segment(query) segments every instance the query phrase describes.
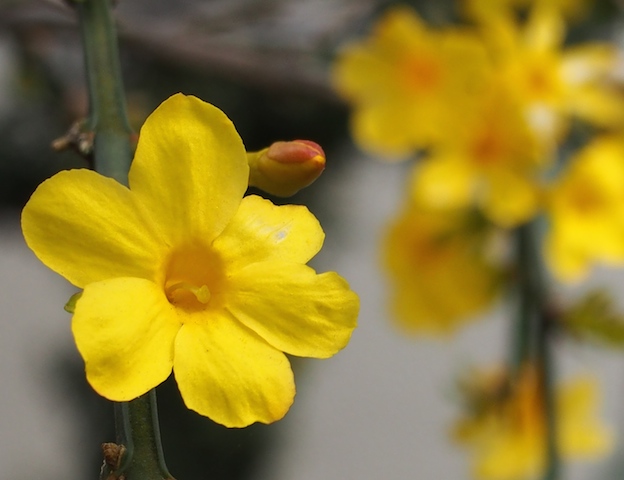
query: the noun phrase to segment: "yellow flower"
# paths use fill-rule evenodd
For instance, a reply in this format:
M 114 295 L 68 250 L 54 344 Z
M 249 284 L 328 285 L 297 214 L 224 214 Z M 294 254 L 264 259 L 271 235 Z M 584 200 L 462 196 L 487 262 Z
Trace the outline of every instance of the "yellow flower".
M 435 31 L 427 27 L 412 9 L 405 7 L 396 7 L 389 10 L 380 20 L 369 38 L 351 45 L 340 54 L 333 69 L 333 81 L 339 93 L 353 105 L 352 129 L 355 140 L 363 148 L 387 157 L 404 157 L 446 135 L 446 122 L 467 104 L 481 83 L 481 78 L 486 74 L 488 64 L 485 50 L 474 34 L 458 29 Z
M 474 213 L 463 211 L 446 212 L 426 210 L 410 204 L 391 224 L 384 240 L 383 251 L 385 268 L 390 281 L 392 311 L 399 326 L 408 332 L 417 334 L 443 335 L 452 333 L 458 326 L 469 321 L 471 317 L 490 306 L 496 297 L 500 271 L 496 266 L 495 241 L 501 239 L 493 237 L 493 231 L 485 230 Z
M 151 390 L 173 373 L 187 407 L 226 426 L 239 427 L 256 422 L 270 423 L 283 417 L 292 403 L 296 389 L 287 354 L 325 359 L 345 346 L 356 324 L 358 298 L 335 272 L 319 274 L 304 264 L 319 251 L 325 236 L 315 217 L 303 206 L 277 206 L 257 196 L 244 197 L 249 173 L 244 145 L 230 121 L 220 110 L 195 98 L 176 95 L 163 103 L 144 123 L 129 177 L 129 188 L 89 170 L 63 171 L 40 185 L 23 210 L 22 227 L 27 244 L 44 263 L 84 291 L 76 304 L 71 326 L 76 343 L 85 362 L 88 381 L 98 393 L 113 401 L 129 401 Z
M 524 105 L 526 118 L 536 133 L 542 136 L 544 141 L 556 143 L 568 132 L 570 118 L 575 117 L 600 126 L 613 126 L 621 124 L 624 117 L 624 99 L 611 80 L 616 63 L 617 52 L 614 47 L 605 43 L 586 43 L 564 49 L 565 24 L 561 13 L 548 2 L 538 2 L 531 10 L 525 24 L 521 27 L 514 18 L 507 15 L 490 16 L 481 26 L 486 42 L 494 53 L 496 68 L 505 83 L 515 88 L 517 96 Z
M 550 156 L 529 128 L 518 104 L 503 86 L 492 84 L 491 88 L 479 98 L 479 105 L 472 111 L 465 112 L 446 127 L 451 133 L 447 141 L 431 148 L 427 156 L 416 171 L 412 187 L 413 196 L 419 203 L 432 208 L 465 208 L 476 204 L 490 220 L 503 227 L 511 227 L 528 220 L 535 214 L 539 206 L 541 169 L 547 164 Z
M 520 480 L 538 478 L 544 471 L 546 460 L 546 422 L 538 376 L 533 368 L 525 367 L 516 383 L 505 389 L 499 376 L 487 376 L 497 384 L 493 386 L 482 382 L 483 396 L 470 392 L 479 402 L 471 404 L 466 416 L 456 423 L 454 433 L 456 440 L 474 451 L 473 475 L 480 480 Z M 597 416 L 599 399 L 598 388 L 594 379 L 582 376 L 557 389 L 555 402 L 557 447 L 563 459 L 596 459 L 609 453 L 613 445 L 613 434 Z
M 546 260 L 553 271 L 561 280 L 576 281 L 584 277 L 593 263 L 602 263 L 610 265 L 624 265 L 624 141 L 618 138 L 604 137 L 593 141 L 576 154 L 554 183 L 549 193 L 548 210 L 550 226 L 545 242 Z

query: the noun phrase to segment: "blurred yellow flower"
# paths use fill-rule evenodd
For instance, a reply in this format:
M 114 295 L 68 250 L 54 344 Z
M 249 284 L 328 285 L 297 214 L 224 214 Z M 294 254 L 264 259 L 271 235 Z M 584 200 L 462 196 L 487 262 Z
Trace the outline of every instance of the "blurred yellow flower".
M 516 13 L 515 10 L 531 8 L 535 6 L 553 8 L 560 12 L 568 18 L 577 19 L 587 12 L 588 8 L 592 4 L 594 0 L 460 0 L 462 11 L 470 18 L 481 20 L 497 16 L 501 14 L 512 15 Z
M 571 118 L 576 117 L 600 126 L 613 126 L 621 124 L 624 117 L 624 98 L 615 86 L 612 80 L 617 54 L 615 47 L 604 43 L 586 43 L 564 49 L 565 24 L 560 12 L 543 2 L 538 2 L 531 10 L 525 25 L 520 25 L 516 19 L 507 15 L 490 16 L 481 29 L 487 44 L 493 52 L 496 68 L 505 83 L 516 90 L 517 97 L 524 104 L 526 119 L 537 135 L 541 135 L 544 141 L 557 144 L 567 132 Z
M 538 375 L 534 368 L 524 367 L 516 383 L 510 385 L 502 381 L 500 375 L 486 375 L 486 382 L 477 379 L 476 383 L 482 390 L 483 395 L 470 391 L 469 407 L 465 417 L 457 421 L 454 430 L 455 440 L 473 450 L 473 475 L 480 480 L 524 480 L 538 478 L 543 473 L 546 462 L 546 422 Z M 573 380 L 557 389 L 555 402 L 557 447 L 563 459 L 596 459 L 609 453 L 613 446 L 613 434 L 596 415 L 600 399 L 595 379 L 584 377 Z M 478 402 L 471 402 L 476 398 Z
M 496 265 L 497 256 L 496 249 L 503 250 L 491 230 L 483 228 L 482 220 L 474 212 L 425 210 L 412 204 L 406 207 L 389 227 L 382 247 L 384 264 L 390 283 L 391 297 L 390 302 L 394 317 L 400 327 L 413 334 L 445 335 L 451 333 L 474 316 L 492 305 L 497 295 L 501 271 Z
M 601 263 L 615 266 L 624 264 L 624 140 L 613 137 L 603 137 L 593 141 L 576 154 L 554 182 L 550 190 L 547 210 L 550 226 L 545 242 L 545 253 L 548 264 L 557 277 L 563 280 L 574 281 L 582 279 L 594 263 Z
M 465 208 L 476 204 L 490 220 L 503 227 L 512 227 L 528 220 L 537 212 L 540 200 L 540 171 L 549 163 L 550 154 L 540 143 L 525 121 L 521 110 L 515 100 L 503 86 L 493 86 L 479 98 L 474 111 L 466 111 L 447 126 L 449 133 L 447 141 L 431 148 L 427 156 L 416 170 L 412 190 L 414 198 L 425 206 L 435 208 Z
M 387 157 L 403 157 L 448 135 L 446 123 L 472 101 L 472 96 L 482 88 L 483 77 L 489 74 L 486 51 L 475 35 L 465 30 L 455 29 L 437 30 L 429 29 L 413 10 L 407 7 L 396 7 L 389 10 L 379 21 L 370 37 L 349 46 L 338 56 L 333 71 L 333 82 L 339 93 L 353 105 L 352 130 L 356 142 L 365 149 Z
M 249 174 L 244 146 L 232 123 L 220 110 L 195 98 L 176 95 L 163 103 L 144 123 L 129 177 L 129 188 L 89 170 L 62 171 L 39 186 L 24 209 L 21 226 L 27 243 L 44 264 L 84 290 L 76 305 L 71 325 L 77 346 L 84 359 L 88 381 L 98 393 L 113 401 L 128 401 L 142 395 L 165 380 L 173 372 L 186 406 L 226 426 L 241 427 L 256 422 L 270 423 L 283 417 L 293 402 L 296 387 L 286 354 L 322 358 L 331 356 L 346 345 L 356 324 L 358 298 L 335 272 L 318 274 L 305 264 L 320 250 L 325 235 L 315 217 L 303 206 L 277 206 L 255 195 L 244 198 Z

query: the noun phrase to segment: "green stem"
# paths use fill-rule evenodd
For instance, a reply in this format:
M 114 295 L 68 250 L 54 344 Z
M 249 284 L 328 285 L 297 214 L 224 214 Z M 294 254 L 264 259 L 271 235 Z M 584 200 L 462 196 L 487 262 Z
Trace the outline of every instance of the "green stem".
M 97 171 L 126 185 L 132 157 L 131 131 L 128 120 L 119 59 L 116 31 L 112 15 L 111 0 L 75 0 L 75 7 L 78 14 L 84 47 L 86 70 L 90 101 L 90 109 L 87 127 L 94 135 L 94 164 Z M 106 480 L 121 478 L 128 480 L 157 480 L 172 479 L 166 467 L 161 446 L 155 389 L 133 401 L 115 404 L 117 443 L 124 447 L 117 464 L 103 469 L 101 478 Z
M 557 445 L 557 437 L 556 433 L 557 425 L 556 419 L 557 414 L 555 402 L 554 381 L 552 355 L 550 345 L 549 330 L 550 320 L 544 315 L 542 322 L 542 329 L 544 333 L 540 335 L 541 339 L 540 345 L 538 345 L 538 362 L 540 373 L 541 390 L 543 393 L 543 401 L 545 414 L 547 438 L 546 439 L 546 453 L 547 463 L 544 475 L 544 480 L 557 480 L 560 476 L 560 456 Z
M 87 128 L 95 133 L 94 146 L 94 154 L 95 168 L 98 172 L 115 179 L 123 184 L 127 184 L 127 177 L 132 158 L 131 131 L 127 117 L 125 99 L 118 52 L 117 39 L 110 0 L 83 0 L 75 3 L 79 18 L 84 48 L 87 79 L 90 99 L 90 110 Z
M 558 480 L 560 468 L 560 458 L 557 446 L 556 435 L 557 424 L 554 397 L 554 380 L 552 356 L 550 341 L 550 327 L 552 323 L 547 301 L 546 277 L 535 237 L 535 222 L 517 228 L 518 285 L 519 305 L 518 325 L 516 331 L 515 347 L 512 359 L 512 368 L 515 379 L 524 363 L 537 365 L 546 425 L 546 464 L 543 479 L 548 480 Z
M 115 409 L 117 436 L 117 442 L 126 447 L 126 454 L 122 457 L 120 465 L 115 473 L 119 475 L 123 473 L 125 480 L 139 480 L 172 479 L 171 475 L 167 470 L 162 449 L 156 402 L 156 394 L 154 389 L 146 394 L 130 402 L 115 403 Z
M 537 282 L 541 279 L 536 278 L 535 265 L 535 254 L 533 247 L 531 227 L 527 225 L 521 225 L 516 232 L 517 250 L 517 279 L 518 313 L 513 345 L 511 364 L 514 378 L 518 375 L 524 363 L 534 357 L 534 345 L 536 323 L 535 319 L 538 291 L 540 287 Z

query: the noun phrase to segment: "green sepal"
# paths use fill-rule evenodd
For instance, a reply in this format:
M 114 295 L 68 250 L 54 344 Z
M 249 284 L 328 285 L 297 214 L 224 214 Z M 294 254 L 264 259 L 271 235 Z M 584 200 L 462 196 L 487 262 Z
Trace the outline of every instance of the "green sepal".
M 615 348 L 624 349 L 624 313 L 618 312 L 612 297 L 605 290 L 595 290 L 588 293 L 561 315 L 561 320 L 565 329 L 578 338 L 588 340 Z
M 82 291 L 76 293 L 72 295 L 64 306 L 64 310 L 69 313 L 73 314 L 75 311 L 76 304 L 77 302 L 81 297 L 83 293 Z

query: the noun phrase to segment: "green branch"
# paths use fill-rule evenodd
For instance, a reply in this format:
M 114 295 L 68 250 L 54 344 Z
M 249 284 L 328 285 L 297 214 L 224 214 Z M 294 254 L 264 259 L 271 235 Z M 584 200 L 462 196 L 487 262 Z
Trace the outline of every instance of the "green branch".
M 560 457 L 557 444 L 557 421 L 554 396 L 554 377 L 550 337 L 552 321 L 548 304 L 548 292 L 541 254 L 536 241 L 535 234 L 536 224 L 534 222 L 519 227 L 517 231 L 517 269 L 519 308 L 515 335 L 514 350 L 512 354 L 512 372 L 516 379 L 523 364 L 529 363 L 537 366 L 546 426 L 546 463 L 543 480 L 558 480 L 560 470 Z
M 95 134 L 94 143 L 94 154 L 95 168 L 98 172 L 117 180 L 125 185 L 132 158 L 131 136 L 132 132 L 127 119 L 125 97 L 121 74 L 116 33 L 110 0 L 83 0 L 75 3 L 79 18 L 85 54 L 85 61 L 90 103 L 89 118 L 86 127 Z

